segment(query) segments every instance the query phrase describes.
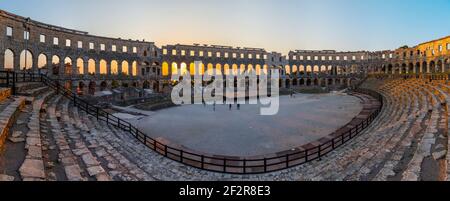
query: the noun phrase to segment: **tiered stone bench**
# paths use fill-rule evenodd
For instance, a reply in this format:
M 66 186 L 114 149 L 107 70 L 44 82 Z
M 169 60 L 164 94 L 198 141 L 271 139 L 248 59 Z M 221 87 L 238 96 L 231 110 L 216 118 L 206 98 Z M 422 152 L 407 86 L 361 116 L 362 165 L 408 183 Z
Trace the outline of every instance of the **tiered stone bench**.
M 384 107 L 376 120 L 357 137 L 318 160 L 288 169 L 264 174 L 239 175 L 218 173 L 201 170 L 178 163 L 152 151 L 126 132 L 88 115 L 83 111 L 73 106 L 70 101 L 38 85 L 25 89 L 26 93 L 34 96 L 32 114 L 28 123 L 29 130 L 26 139 L 27 155 L 20 170 L 21 180 L 68 180 L 75 181 L 98 180 L 102 181 L 115 180 L 130 181 L 145 180 L 149 181 L 154 180 L 334 180 L 447 180 L 450 175 L 450 162 L 448 130 L 450 125 L 448 119 L 450 114 L 447 105 L 450 98 L 450 84 L 446 81 L 432 81 L 420 79 L 377 79 L 369 78 L 361 87 L 377 91 L 384 96 Z M 0 103 L 8 105 L 13 104 L 13 99 L 6 99 Z M 363 101 L 368 97 L 358 95 Z M 9 111 L 1 110 L 2 114 Z

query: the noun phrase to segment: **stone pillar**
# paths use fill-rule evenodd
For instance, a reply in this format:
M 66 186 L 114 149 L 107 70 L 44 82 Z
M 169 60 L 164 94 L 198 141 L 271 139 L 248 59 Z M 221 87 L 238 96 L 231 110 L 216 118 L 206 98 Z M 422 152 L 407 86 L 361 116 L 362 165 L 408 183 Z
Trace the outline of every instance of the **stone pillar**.
M 20 54 L 14 54 L 13 62 L 14 70 L 17 71 L 21 70 L 20 67 Z
M 79 75 L 78 64 L 77 66 L 77 62 L 76 59 L 74 63 L 74 61 L 72 61 L 72 65 L 71 67 L 72 69 L 71 68 L 72 74 L 72 75 L 76 76 Z
M 417 66 L 413 65 L 413 73 L 416 74 L 417 72 L 416 71 L 416 67 Z
M 87 77 L 89 75 L 88 68 L 88 62 L 87 62 L 83 60 L 83 64 L 82 69 L 83 67 L 83 73 L 84 77 Z
M 442 63 L 441 69 L 441 73 L 444 73 L 445 71 L 445 61 L 440 62 Z
M 64 60 L 60 60 L 59 65 L 59 77 L 63 77 L 65 74 L 65 62 Z
M 106 64 L 106 72 L 107 76 L 110 76 L 111 74 L 111 61 L 107 61 Z
M 32 70 L 33 72 L 37 72 L 38 70 L 38 57 L 33 58 L 32 56 Z
M 5 51 L 4 50 L 0 52 L 0 70 L 4 70 L 5 62 L 4 53 Z
M 117 68 L 118 66 L 118 70 L 116 71 L 118 71 L 117 74 L 120 75 L 121 75 L 122 71 L 122 62 L 118 63 L 118 64 Z
M 430 66 L 428 62 L 426 65 L 426 73 L 430 73 Z
M 101 61 L 97 60 L 95 62 L 95 75 L 100 75 L 100 62 Z
M 53 75 L 53 71 L 52 58 L 49 56 L 47 56 L 46 66 L 48 74 L 51 75 Z
M 128 75 L 129 77 L 133 77 L 132 73 L 133 67 L 133 63 L 128 62 Z

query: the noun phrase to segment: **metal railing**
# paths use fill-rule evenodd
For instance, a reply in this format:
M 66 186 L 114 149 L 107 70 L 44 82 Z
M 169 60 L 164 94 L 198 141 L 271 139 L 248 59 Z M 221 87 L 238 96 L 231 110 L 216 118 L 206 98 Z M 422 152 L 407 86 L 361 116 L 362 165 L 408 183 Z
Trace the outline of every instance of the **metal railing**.
M 322 158 L 327 154 L 357 136 L 374 121 L 382 109 L 383 103 L 383 96 L 376 92 L 366 89 L 354 89 L 355 92 L 366 94 L 375 98 L 380 102 L 380 106 L 372 111 L 368 116 L 355 126 L 351 127 L 344 131 L 339 135 L 317 146 L 306 149 L 290 150 L 285 154 L 271 157 L 251 158 L 241 158 L 222 156 L 224 157 L 211 156 L 200 154 L 169 146 L 146 135 L 132 124 L 113 115 L 96 106 L 90 104 L 77 96 L 77 94 L 66 88 L 61 86 L 59 82 L 50 78 L 45 75 L 6 71 L 0 71 L 0 86 L 12 87 L 16 88 L 16 83 L 25 82 L 41 82 L 72 101 L 74 106 L 84 111 L 88 114 L 94 116 L 97 120 L 106 122 L 108 124 L 116 127 L 131 134 L 135 138 L 149 148 L 162 155 L 173 160 L 187 165 L 205 170 L 225 173 L 242 174 L 250 174 L 265 173 L 289 168 Z

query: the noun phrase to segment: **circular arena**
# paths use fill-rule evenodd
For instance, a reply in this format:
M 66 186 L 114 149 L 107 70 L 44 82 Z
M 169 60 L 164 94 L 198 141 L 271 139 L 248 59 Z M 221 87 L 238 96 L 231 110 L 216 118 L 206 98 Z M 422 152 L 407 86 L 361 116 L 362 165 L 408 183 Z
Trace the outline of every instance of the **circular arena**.
M 295 97 L 281 96 L 279 111 L 276 115 L 270 116 L 260 115 L 261 104 L 253 105 L 243 103 L 238 110 L 237 105 L 221 105 L 188 105 L 160 110 L 136 121 L 136 126 L 150 137 L 172 144 L 176 144 L 183 148 L 211 155 L 246 157 L 267 155 L 294 149 L 318 140 L 332 133 L 347 124 L 362 111 L 361 99 L 341 93 L 337 94 L 296 94 Z
M 118 39 L 91 35 L 86 32 L 50 25 L 0 10 L 0 41 L 0 180 L 47 181 L 96 181 L 213 180 L 359 180 L 387 181 L 448 180 L 450 175 L 449 124 L 448 102 L 450 98 L 450 36 L 419 44 L 413 47 L 402 47 L 394 50 L 343 52 L 328 50 L 315 51 L 305 50 L 290 51 L 287 55 L 259 48 L 242 48 L 214 45 L 166 45 L 158 47 L 152 42 Z M 279 114 L 272 116 L 258 116 L 259 105 L 223 105 L 189 105 L 150 111 L 137 110 L 134 106 L 143 103 L 159 106 L 166 104 L 175 83 L 170 77 L 174 75 L 189 76 L 194 63 L 201 60 L 200 73 L 215 71 L 220 75 L 237 74 L 254 70 L 259 77 L 274 71 L 279 73 L 278 83 L 281 90 L 301 91 L 295 97 L 281 96 Z M 343 91 L 338 93 L 307 94 L 318 89 L 326 91 Z

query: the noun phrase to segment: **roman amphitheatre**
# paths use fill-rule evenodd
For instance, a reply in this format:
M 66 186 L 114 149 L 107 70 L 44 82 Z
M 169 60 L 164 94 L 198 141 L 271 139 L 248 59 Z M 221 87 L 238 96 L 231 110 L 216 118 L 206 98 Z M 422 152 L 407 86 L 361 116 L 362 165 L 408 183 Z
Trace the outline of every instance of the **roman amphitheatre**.
M 152 42 L 91 35 L 87 32 L 48 24 L 0 10 L 0 17 L 0 93 L 0 181 L 101 181 L 220 180 L 274 180 L 389 181 L 448 180 L 450 173 L 449 160 L 448 116 L 450 53 L 450 36 L 418 44 L 412 47 L 406 46 L 393 50 L 345 52 L 330 50 L 292 50 L 287 55 L 259 48 L 199 44 L 187 45 L 180 44 L 157 46 Z M 280 89 L 280 106 L 277 115 L 263 116 L 258 114 L 260 105 L 240 104 L 220 104 L 174 105 L 170 98 L 171 91 L 178 83 L 171 75 L 186 77 L 212 73 L 216 76 L 235 75 L 253 71 L 259 78 L 264 75 L 270 77 L 275 70 L 280 76 L 269 81 Z M 248 80 L 234 81 L 231 85 L 248 88 L 251 84 Z M 201 65 L 196 67 L 196 61 L 201 61 Z

